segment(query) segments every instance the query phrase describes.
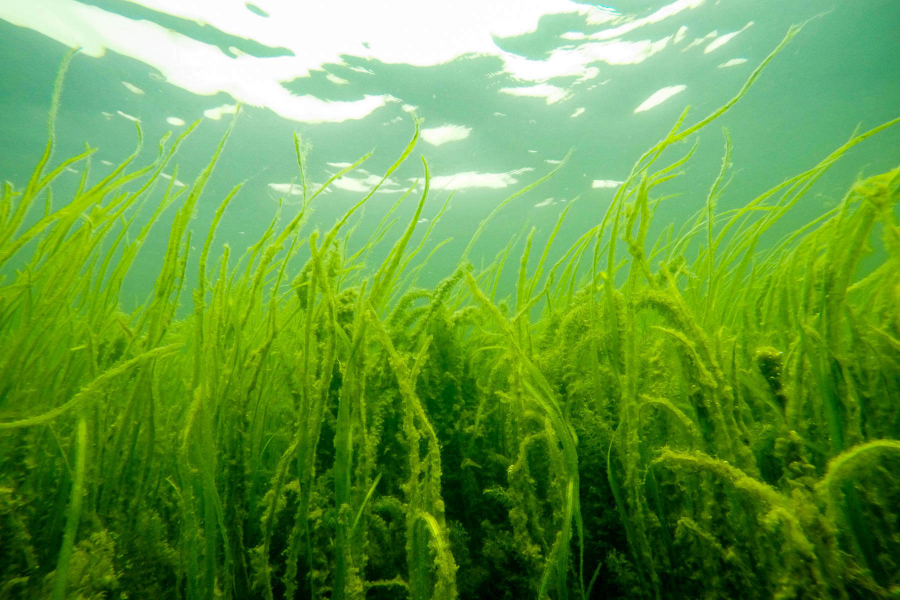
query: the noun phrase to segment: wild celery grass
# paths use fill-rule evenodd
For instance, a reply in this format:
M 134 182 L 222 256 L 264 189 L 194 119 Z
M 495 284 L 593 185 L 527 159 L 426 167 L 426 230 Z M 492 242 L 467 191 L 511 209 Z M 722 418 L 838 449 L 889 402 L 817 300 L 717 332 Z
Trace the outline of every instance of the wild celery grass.
M 54 88 L 47 147 L 24 190 L 5 184 L 0 199 L 0 269 L 15 259 L 0 292 L 0 598 L 434 598 L 891 598 L 900 595 L 900 479 L 900 285 L 899 168 L 855 183 L 840 205 L 773 245 L 762 237 L 847 150 L 899 121 L 858 134 L 812 168 L 778 185 L 737 210 L 716 213 L 730 170 L 731 138 L 702 210 L 677 233 L 671 225 L 651 247 L 647 238 L 664 183 L 677 179 L 697 145 L 660 167 L 665 151 L 706 127 L 734 105 L 798 29 L 794 27 L 730 102 L 695 125 L 684 126 L 687 110 L 663 139 L 640 158 L 599 222 L 567 249 L 552 248 L 569 210 L 564 211 L 532 267 L 533 231 L 525 237 L 512 304 L 495 297 L 512 243 L 486 269 L 475 269 L 465 261 L 490 219 L 481 224 L 454 272 L 432 290 L 414 287 L 420 269 L 444 242 L 410 244 L 429 190 L 430 172 L 423 157 L 424 188 L 415 212 L 380 266 L 368 264 L 371 248 L 391 238 L 394 211 L 418 188 L 413 184 L 358 250 L 350 251 L 348 226 L 380 182 L 325 234 L 304 231 L 313 201 L 339 174 L 315 191 L 309 187 L 302 139 L 293 137 L 304 198 L 297 214 L 282 226 L 278 217 L 237 262 L 214 242 L 228 204 L 241 201 L 239 184 L 219 204 L 196 259 L 192 258 L 190 220 L 234 123 L 193 185 L 177 191 L 171 178 L 152 211 L 144 206 L 193 125 L 171 143 L 165 136 L 152 163 L 133 169 L 137 151 L 98 183 L 90 184 L 90 149 L 49 169 L 66 57 Z M 119 309 L 122 282 L 161 212 L 181 201 L 148 302 L 128 314 Z M 84 168 L 77 190 L 66 205 L 54 209 L 50 184 L 69 165 Z M 191 316 L 176 319 L 188 268 L 198 268 Z M 882 263 L 863 273 L 859 261 L 875 244 Z M 419 125 L 412 138 L 383 181 L 414 152 Z M 548 178 L 552 173 L 504 200 L 490 216 Z

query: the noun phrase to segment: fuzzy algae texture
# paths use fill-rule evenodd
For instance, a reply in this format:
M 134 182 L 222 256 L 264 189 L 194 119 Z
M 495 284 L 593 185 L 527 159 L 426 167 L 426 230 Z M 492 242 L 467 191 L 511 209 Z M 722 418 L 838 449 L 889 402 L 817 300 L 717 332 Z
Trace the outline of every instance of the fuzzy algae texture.
M 651 246 L 646 237 L 661 196 L 656 187 L 678 177 L 697 144 L 669 163 L 663 155 L 733 107 L 798 29 L 794 27 L 728 105 L 687 127 L 687 110 L 659 143 L 640 157 L 603 218 L 566 250 L 551 247 L 567 216 L 564 210 L 543 250 L 526 240 L 511 302 L 495 297 L 510 251 L 478 270 L 466 258 L 488 221 L 482 223 L 454 271 L 432 290 L 415 287 L 417 275 L 440 244 L 410 243 L 429 190 L 429 166 L 422 158 L 425 187 L 407 228 L 394 234 L 387 216 L 360 250 L 350 251 L 348 227 L 375 188 L 327 232 L 304 231 L 311 204 L 338 174 L 318 189 L 309 188 L 300 138 L 294 138 L 304 198 L 301 211 L 285 225 L 276 220 L 238 261 L 215 244 L 216 227 L 241 185 L 223 199 L 208 231 L 190 231 L 190 219 L 229 134 L 192 185 L 181 190 L 159 178 L 197 122 L 174 140 L 162 139 L 155 161 L 135 168 L 136 153 L 95 184 L 85 172 L 73 196 L 56 208 L 50 184 L 68 166 L 90 162 L 91 148 L 52 167 L 53 127 L 69 54 L 54 88 L 47 147 L 24 189 L 5 184 L 0 201 L 0 268 L 22 264 L 0 281 L 0 598 L 310 599 L 599 598 L 900 598 L 900 231 L 894 206 L 900 198 L 900 168 L 855 183 L 837 207 L 772 246 L 759 240 L 847 150 L 900 121 L 895 120 L 855 136 L 816 165 L 735 210 L 716 213 L 730 164 L 731 140 L 703 209 L 676 234 L 671 227 Z M 161 212 L 177 205 L 177 211 L 152 294 L 144 305 L 126 314 L 119 303 L 124 277 Z M 367 261 L 373 245 L 394 242 L 380 266 Z M 181 319 L 176 311 L 183 293 L 192 293 L 192 314 Z M 386 177 L 413 153 L 419 129 Z M 166 188 L 155 208 L 145 204 L 155 185 Z M 860 259 L 875 249 L 879 264 L 862 271 Z M 194 290 L 184 289 L 188 268 L 198 272 Z M 552 173 L 502 202 L 491 216 Z M 191 256 L 191 238 L 204 240 L 199 255 Z

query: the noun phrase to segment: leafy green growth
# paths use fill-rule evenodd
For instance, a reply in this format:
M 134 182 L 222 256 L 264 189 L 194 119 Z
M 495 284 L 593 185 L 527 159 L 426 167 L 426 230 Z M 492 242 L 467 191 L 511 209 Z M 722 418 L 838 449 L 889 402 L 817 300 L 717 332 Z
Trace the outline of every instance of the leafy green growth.
M 730 102 L 688 127 L 686 110 L 662 140 L 640 157 L 603 217 L 568 248 L 556 248 L 569 208 L 562 212 L 542 249 L 524 232 L 512 299 L 497 299 L 498 284 L 517 245 L 512 242 L 484 269 L 468 263 L 489 221 L 482 222 L 456 265 L 432 290 L 416 287 L 419 274 L 446 241 L 431 240 L 434 222 L 416 238 L 419 215 L 431 197 L 429 165 L 423 160 L 424 190 L 404 231 L 392 234 L 393 214 L 417 186 L 410 186 L 364 243 L 351 245 L 352 225 L 381 182 L 323 234 L 305 229 L 315 199 L 340 175 L 359 166 L 371 152 L 314 191 L 306 176 L 308 148 L 294 137 L 304 202 L 285 224 L 277 217 L 236 263 L 216 242 L 217 226 L 244 191 L 239 184 L 221 201 L 197 254 L 192 253 L 190 222 L 235 121 L 196 180 L 182 193 L 170 180 L 154 208 L 146 207 L 164 169 L 197 123 L 172 142 L 165 136 L 150 164 L 133 168 L 141 146 L 109 175 L 92 185 L 87 168 L 93 148 L 50 167 L 66 57 L 54 88 L 46 148 L 24 190 L 5 184 L 0 200 L 0 442 L 0 598 L 344 599 L 567 598 L 897 598 L 900 592 L 900 312 L 899 168 L 856 182 L 839 205 L 774 244 L 765 235 L 846 151 L 900 122 L 899 118 L 857 135 L 813 167 L 763 193 L 740 209 L 716 213 L 730 176 L 732 142 L 727 133 L 722 165 L 696 218 L 649 241 L 656 210 L 696 150 L 697 142 L 666 165 L 667 153 L 730 110 L 800 28 L 793 28 Z M 178 206 L 152 292 L 145 303 L 128 313 L 121 309 L 122 284 L 142 245 L 167 208 Z M 68 166 L 85 166 L 79 187 L 63 206 L 54 205 L 51 183 Z M 556 169 L 500 203 L 488 218 L 556 173 Z M 416 149 L 418 122 L 413 137 L 381 183 Z M 370 264 L 373 247 L 392 240 L 383 264 Z M 177 310 L 189 290 L 193 308 L 187 319 Z

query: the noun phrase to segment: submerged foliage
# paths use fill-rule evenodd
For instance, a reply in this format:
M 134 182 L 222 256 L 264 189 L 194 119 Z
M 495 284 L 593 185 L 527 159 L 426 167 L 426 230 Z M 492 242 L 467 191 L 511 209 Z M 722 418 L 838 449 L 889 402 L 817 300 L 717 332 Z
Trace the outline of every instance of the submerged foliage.
M 760 239 L 844 153 L 898 119 L 856 136 L 812 168 L 778 185 L 736 211 L 715 212 L 730 168 L 730 141 L 703 210 L 677 234 L 670 226 L 652 247 L 646 238 L 659 202 L 657 187 L 677 177 L 696 149 L 661 167 L 664 152 L 704 128 L 734 105 L 792 36 L 794 28 L 728 105 L 690 127 L 685 112 L 664 139 L 641 157 L 600 221 L 562 253 L 552 248 L 565 212 L 536 260 L 527 236 L 511 303 L 495 296 L 510 248 L 480 271 L 465 260 L 486 223 L 482 223 L 455 271 L 432 290 L 415 288 L 431 229 L 413 247 L 414 231 L 430 189 L 428 163 L 415 213 L 379 266 L 367 262 L 372 246 L 392 237 L 388 215 L 360 250 L 351 251 L 347 226 L 378 185 L 326 233 L 304 231 L 311 203 L 342 171 L 316 190 L 309 188 L 300 138 L 294 138 L 304 197 L 300 212 L 285 225 L 276 220 L 237 262 L 214 244 L 216 229 L 240 184 L 222 201 L 207 232 L 191 232 L 189 222 L 229 134 L 191 187 L 178 190 L 173 175 L 150 214 L 141 209 L 192 126 L 170 144 L 164 138 L 151 165 L 132 167 L 140 149 L 96 184 L 89 177 L 90 148 L 50 169 L 53 129 L 67 57 L 55 86 L 47 149 L 23 190 L 6 183 L 0 203 L 0 354 L 0 598 L 412 598 L 887 598 L 900 596 L 900 409 L 900 232 L 894 207 L 900 196 L 900 168 L 855 183 L 838 206 L 773 246 L 761 247 Z M 119 309 L 123 280 L 159 215 L 180 201 L 151 297 L 132 313 Z M 71 199 L 57 208 L 50 184 L 66 167 L 83 162 L 83 177 Z M 198 269 L 190 317 L 176 317 L 188 269 Z M 875 246 L 877 266 L 862 271 L 860 261 Z M 413 152 L 417 133 L 383 180 Z M 198 256 L 190 255 L 192 237 L 204 240 Z

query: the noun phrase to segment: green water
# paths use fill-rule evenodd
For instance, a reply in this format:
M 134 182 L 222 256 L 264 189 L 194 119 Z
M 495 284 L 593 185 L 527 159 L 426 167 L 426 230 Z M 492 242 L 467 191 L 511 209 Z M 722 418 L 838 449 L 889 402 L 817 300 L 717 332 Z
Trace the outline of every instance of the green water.
M 147 98 L 140 124 L 97 117 L 87 76 L 95 58 L 41 45 L 48 65 L 28 78 L 23 48 L 2 64 L 12 82 L 3 123 L 0 206 L 0 598 L 312 599 L 900 598 L 900 252 L 897 81 L 871 65 L 892 40 L 876 37 L 845 50 L 873 69 L 841 72 L 855 86 L 811 82 L 810 46 L 840 39 L 840 28 L 887 30 L 894 15 L 851 24 L 845 5 L 802 26 L 783 29 L 742 72 L 689 110 L 632 112 L 634 101 L 602 130 L 622 148 L 598 150 L 587 126 L 516 136 L 502 126 L 465 152 L 431 145 L 427 103 L 396 121 L 375 132 L 364 123 L 287 128 L 251 105 L 219 121 L 187 123 L 164 136 Z M 504 172 L 516 182 L 498 193 L 454 188 L 470 172 Z M 543 56 L 539 40 L 526 36 L 497 42 L 518 56 Z M 449 91 L 467 81 L 451 63 L 429 73 Z M 566 30 L 570 23 L 544 18 L 536 35 Z M 214 35 L 201 25 L 170 22 L 199 39 Z M 514 102 L 505 115 L 526 129 L 528 114 Z M 809 18 L 800 3 L 786 3 L 786 17 Z M 633 82 L 643 100 L 662 82 Z M 590 186 L 607 176 L 620 182 L 609 188 Z M 264 19 L 269 5 L 252 5 L 248 10 Z M 534 165 L 510 176 L 509 164 Z

